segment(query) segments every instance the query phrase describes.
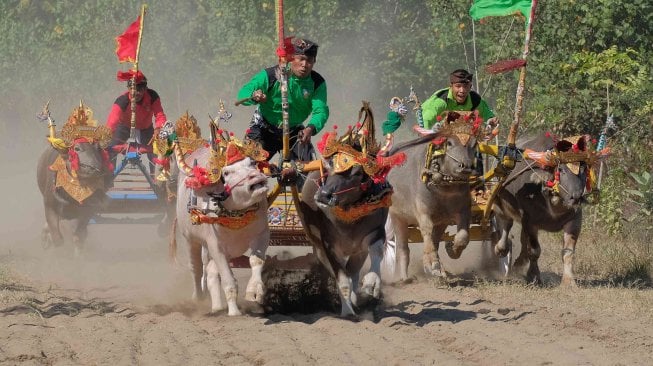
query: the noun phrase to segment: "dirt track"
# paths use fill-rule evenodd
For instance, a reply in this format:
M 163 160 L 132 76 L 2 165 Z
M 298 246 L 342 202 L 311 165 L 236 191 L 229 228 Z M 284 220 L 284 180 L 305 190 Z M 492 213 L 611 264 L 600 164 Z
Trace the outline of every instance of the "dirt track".
M 520 285 L 464 281 L 453 287 L 438 286 L 431 280 L 419 277 L 415 283 L 396 287 L 385 286 L 383 303 L 363 313 L 359 322 L 342 319 L 329 312 L 287 315 L 273 314 L 264 315 L 255 307 L 243 303 L 249 315 L 231 318 L 224 314 L 208 315 L 209 303 L 189 303 L 190 276 L 186 269 L 168 265 L 166 258 L 166 243 L 155 237 L 152 226 L 97 226 L 91 228 L 89 249 L 84 260 L 70 259 L 70 247 L 44 253 L 34 232 L 0 245 L 0 266 L 9 265 L 12 281 L 0 282 L 0 364 L 172 364 L 331 364 L 546 365 L 653 365 L 653 315 L 651 291 L 590 288 L 563 291 L 556 288 L 532 289 Z M 241 287 L 245 282 L 243 270 L 239 270 Z M 461 263 L 472 256 L 466 252 Z M 557 280 L 548 273 L 549 283 Z

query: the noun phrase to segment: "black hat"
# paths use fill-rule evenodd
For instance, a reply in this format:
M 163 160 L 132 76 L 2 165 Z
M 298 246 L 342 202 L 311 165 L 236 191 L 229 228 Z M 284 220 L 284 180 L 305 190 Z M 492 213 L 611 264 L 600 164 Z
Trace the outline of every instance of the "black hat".
M 453 83 L 470 83 L 472 82 L 473 74 L 469 73 L 467 70 L 461 69 L 457 69 L 450 74 L 450 82 Z
M 316 57 L 319 45 L 314 42 L 307 39 L 295 38 L 293 40 L 294 54 L 299 55 L 304 55 L 308 57 Z

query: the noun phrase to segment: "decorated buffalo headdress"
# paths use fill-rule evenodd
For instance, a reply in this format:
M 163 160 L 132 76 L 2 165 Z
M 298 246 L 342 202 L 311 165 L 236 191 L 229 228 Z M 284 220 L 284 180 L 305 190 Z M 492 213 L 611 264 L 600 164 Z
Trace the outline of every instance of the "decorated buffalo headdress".
M 211 148 L 209 158 L 205 167 L 195 166 L 191 168 L 184 160 L 183 148 L 179 144 L 179 142 L 175 142 L 174 149 L 179 167 L 184 170 L 189 177 L 186 181 L 187 186 L 194 189 L 198 189 L 204 186 L 212 185 L 218 183 L 222 177 L 222 171 L 224 167 L 235 163 L 248 157 L 259 163 L 267 162 L 268 152 L 264 150 L 258 142 L 249 139 L 241 140 L 237 138 L 230 132 L 225 131 L 219 128 L 214 121 L 210 121 L 210 138 L 208 142 L 202 139 L 190 140 L 186 141 L 186 144 L 202 144 Z
M 529 159 L 535 161 L 541 167 L 552 167 L 561 164 L 565 164 L 574 174 L 578 174 L 580 162 L 583 162 L 591 166 L 598 160 L 609 153 L 609 149 L 604 149 L 604 151 L 596 151 L 592 148 L 592 144 L 587 135 L 578 135 L 576 136 L 568 137 L 557 140 L 553 149 L 541 152 L 537 152 L 529 149 L 524 150 L 524 155 Z
M 68 149 L 74 145 L 75 141 L 82 139 L 91 143 L 98 143 L 101 148 L 106 148 L 111 140 L 112 136 L 111 130 L 105 126 L 98 126 L 97 121 L 93 119 L 93 114 L 92 110 L 80 101 L 80 105 L 74 108 L 60 132 L 57 134 L 51 121 L 51 126 L 50 135 L 48 139 L 54 148 L 58 150 Z
M 208 162 L 207 167 L 208 176 L 211 183 L 216 183 L 221 179 L 223 167 L 231 165 L 248 157 L 257 162 L 266 162 L 269 154 L 261 146 L 258 142 L 250 139 L 241 140 L 237 138 L 231 133 L 216 128 L 211 151 L 211 155 Z
M 460 141 L 462 145 L 466 145 L 471 138 L 480 139 L 482 134 L 483 119 L 480 116 L 477 110 L 472 111 L 449 111 L 442 116 L 438 116 L 437 120 L 440 123 L 440 127 L 438 131 L 438 137 L 432 142 L 436 145 L 440 145 L 449 137 L 456 137 Z
M 195 117 L 187 111 L 174 124 L 169 121 L 162 127 L 158 136 L 154 136 L 153 145 L 153 150 L 157 155 L 164 156 L 169 156 L 172 152 L 173 144 L 175 141 L 181 149 L 184 155 L 188 154 L 200 147 L 205 146 L 208 142 L 201 137 L 201 130 Z
M 589 174 L 587 175 L 586 188 L 588 192 L 592 191 L 595 187 L 596 183 L 596 176 L 593 167 L 595 163 L 609 155 L 610 148 L 605 148 L 599 151 L 593 148 L 592 143 L 588 135 L 579 135 L 558 139 L 547 133 L 547 136 L 552 138 L 555 142 L 554 148 L 546 151 L 534 151 L 527 148 L 523 153 L 526 158 L 534 161 L 542 168 L 555 167 L 563 163 L 575 175 L 579 175 L 581 163 L 585 163 L 589 169 Z M 552 189 L 556 190 L 559 182 L 559 173 L 555 172 L 553 180 L 546 183 Z
M 375 138 L 373 117 L 368 102 L 363 102 L 363 106 L 359 113 L 359 121 L 362 115 L 365 117 L 363 122 L 358 122 L 355 126 L 349 126 L 347 130 L 340 138 L 337 133 L 337 126 L 334 126 L 334 131 L 325 133 L 318 145 L 318 149 L 324 158 L 332 158 L 332 166 L 335 173 L 341 173 L 350 169 L 356 165 L 360 165 L 366 173 L 376 181 L 383 181 L 390 168 L 394 166 L 403 164 L 406 158 L 405 154 L 401 153 L 386 157 L 377 155 L 380 147 Z

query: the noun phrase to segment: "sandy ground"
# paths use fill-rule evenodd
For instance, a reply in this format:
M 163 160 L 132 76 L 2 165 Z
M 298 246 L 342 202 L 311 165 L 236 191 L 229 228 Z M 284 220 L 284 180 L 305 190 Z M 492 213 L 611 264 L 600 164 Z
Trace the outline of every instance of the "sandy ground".
M 594 289 L 562 291 L 555 289 L 530 289 L 516 284 L 461 280 L 446 287 L 419 275 L 413 284 L 385 287 L 382 302 L 361 311 L 359 321 L 342 319 L 328 309 L 307 314 L 266 313 L 241 299 L 246 316 L 208 315 L 209 303 L 190 303 L 191 275 L 185 267 L 169 265 L 166 257 L 167 243 L 155 236 L 155 227 L 144 225 L 106 226 L 91 226 L 87 250 L 83 259 L 73 259 L 71 247 L 43 251 L 36 230 L 0 244 L 0 266 L 7 266 L 12 279 L 0 289 L 0 364 L 159 365 L 253 364 L 258 365 L 341 364 L 374 365 L 434 364 L 443 365 L 653 365 L 652 316 L 634 317 L 626 309 L 592 306 L 578 307 L 577 294 Z M 447 261 L 450 270 L 471 273 L 482 257 L 480 245 L 472 244 L 458 262 Z M 413 273 L 419 273 L 419 244 L 413 247 Z M 240 286 L 246 283 L 247 269 L 237 271 Z M 183 248 L 180 244 L 180 261 L 184 263 Z

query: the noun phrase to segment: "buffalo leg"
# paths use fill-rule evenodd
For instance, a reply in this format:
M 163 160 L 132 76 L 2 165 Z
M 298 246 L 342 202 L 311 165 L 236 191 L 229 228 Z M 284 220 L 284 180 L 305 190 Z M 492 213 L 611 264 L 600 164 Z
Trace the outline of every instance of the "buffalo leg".
M 446 229 L 447 225 L 440 225 L 432 226 L 431 230 L 423 229 L 422 223 L 420 223 L 420 228 L 423 238 L 424 247 L 423 254 L 423 264 L 424 272 L 433 276 L 442 277 L 446 277 L 447 273 L 442 266 L 438 252 L 440 240 Z
M 351 256 L 347 262 L 345 269 L 346 272 L 351 279 L 351 293 L 350 297 L 353 305 L 358 306 L 360 305 L 358 301 L 360 275 L 360 271 L 368 256 L 368 252 L 362 252 Z M 372 280 L 372 286 L 367 290 L 373 293 L 374 285 L 376 285 L 376 281 Z M 372 294 L 362 293 L 364 299 L 367 295 L 372 296 Z M 370 272 L 371 275 L 374 276 L 373 272 Z
M 219 272 L 222 288 L 225 294 L 228 308 L 228 316 L 237 316 L 241 314 L 237 304 L 238 291 L 237 282 L 231 270 L 226 256 L 217 249 L 217 245 L 215 245 L 214 249 L 209 252 L 216 264 Z M 208 245 L 210 249 L 212 246 Z
M 580 216 L 576 219 L 567 223 L 563 228 L 564 233 L 563 238 L 562 260 L 563 262 L 563 272 L 561 284 L 565 286 L 575 286 L 576 284 L 573 272 L 573 266 L 575 250 L 576 245 L 581 229 L 582 217 Z
M 445 246 L 448 256 L 452 259 L 459 259 L 462 253 L 469 243 L 469 237 L 470 215 L 469 213 L 459 213 L 458 216 L 457 225 L 456 223 L 457 231 L 455 235 L 453 243 L 449 243 Z
M 378 240 L 378 241 L 369 246 L 370 267 L 370 271 L 364 276 L 361 291 L 362 293 L 377 299 L 380 298 L 381 292 L 381 262 L 383 259 L 383 254 L 384 240 Z
M 385 235 L 386 239 L 384 245 L 380 254 L 382 256 L 380 266 L 384 268 L 384 272 L 394 277 L 396 269 L 397 251 L 394 226 L 389 214 L 385 224 Z M 371 255 L 376 255 L 377 253 L 370 247 Z
M 262 304 L 264 299 L 265 292 L 265 288 L 262 279 L 262 269 L 264 265 L 264 260 L 253 254 L 249 256 L 249 262 L 251 269 L 251 276 L 246 288 L 245 300 L 252 301 Z
M 527 283 L 531 284 L 540 285 L 542 284 L 538 261 L 541 253 L 541 249 L 538 237 L 537 229 L 533 228 L 525 222 L 522 222 L 522 233 L 521 237 L 522 245 L 522 251 L 526 250 L 529 262 L 529 265 L 526 276 Z
M 355 314 L 351 300 L 352 296 L 352 279 L 348 276 L 343 268 L 339 267 L 337 269 L 337 280 L 339 293 L 341 301 L 341 317 L 354 316 Z
M 220 278 L 217 264 L 211 259 L 208 263 L 206 267 L 206 285 L 211 301 L 211 312 L 214 313 L 225 309 L 226 305 L 223 299 L 222 290 L 220 282 Z
M 398 270 L 399 277 L 399 281 L 403 282 L 408 280 L 408 268 L 410 257 L 410 253 L 408 245 L 408 224 L 399 217 L 391 214 L 391 218 L 394 229 L 396 244 L 396 255 L 397 265 L 396 269 Z
M 204 274 L 204 265 L 202 259 L 202 247 L 200 243 L 196 242 L 189 242 L 189 255 L 191 270 L 193 277 L 193 290 L 192 299 L 196 301 L 200 300 L 204 294 L 202 283 Z
M 81 255 L 83 251 L 85 242 L 88 235 L 88 224 L 90 220 L 90 217 L 84 216 L 78 219 L 74 220 L 75 230 L 74 230 L 72 239 L 74 247 L 76 257 Z
M 513 220 L 505 218 L 503 218 L 499 215 L 495 215 L 497 229 L 500 233 L 500 237 L 497 242 L 493 241 L 494 247 L 494 254 L 500 257 L 504 257 L 510 252 L 512 248 L 512 244 L 509 235 L 513 225 Z
M 48 227 L 49 239 L 54 246 L 61 246 L 63 243 L 63 236 L 60 229 L 60 220 L 59 216 L 56 211 L 52 207 L 46 206 L 45 211 L 46 222 Z

